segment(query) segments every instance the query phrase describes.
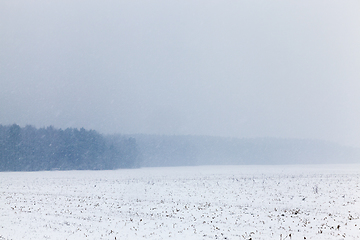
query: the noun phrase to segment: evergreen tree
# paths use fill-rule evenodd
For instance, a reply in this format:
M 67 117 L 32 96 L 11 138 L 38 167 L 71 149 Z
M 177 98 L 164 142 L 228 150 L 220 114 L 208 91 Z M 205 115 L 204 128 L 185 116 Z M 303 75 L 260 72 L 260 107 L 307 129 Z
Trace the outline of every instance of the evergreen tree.
M 127 168 L 136 166 L 138 159 L 137 145 L 135 139 L 125 139 L 120 136 L 104 136 L 93 130 L 88 131 L 83 128 L 79 130 L 75 128 L 68 128 L 64 130 L 51 127 L 37 129 L 31 126 L 27 126 L 23 128 L 15 124 L 8 126 L 4 126 L 0 125 L 0 171 L 29 171 L 58 169 L 65 170 L 75 169 L 79 170 L 86 169 L 106 169 Z

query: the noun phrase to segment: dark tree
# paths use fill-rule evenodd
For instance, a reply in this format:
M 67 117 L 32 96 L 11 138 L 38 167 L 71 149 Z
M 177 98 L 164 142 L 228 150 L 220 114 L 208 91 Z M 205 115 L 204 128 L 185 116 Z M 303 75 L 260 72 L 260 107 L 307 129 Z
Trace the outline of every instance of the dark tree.
M 75 128 L 70 128 L 63 130 L 52 127 L 37 129 L 31 126 L 27 126 L 23 128 L 15 124 L 8 126 L 4 126 L 0 125 L 0 171 L 26 171 L 49 170 L 58 169 L 63 170 L 78 169 L 76 170 L 89 169 L 111 169 L 135 167 L 138 160 L 138 156 L 137 147 L 135 139 L 127 139 L 120 136 L 104 136 L 93 130 L 88 131 L 83 128 L 79 130 Z

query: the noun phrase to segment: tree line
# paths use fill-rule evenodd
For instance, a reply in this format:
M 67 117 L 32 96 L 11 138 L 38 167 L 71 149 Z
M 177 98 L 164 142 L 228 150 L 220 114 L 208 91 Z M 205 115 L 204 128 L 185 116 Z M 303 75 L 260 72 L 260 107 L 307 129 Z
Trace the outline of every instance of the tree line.
M 181 166 L 208 165 L 234 165 L 241 164 L 245 165 L 278 164 L 319 164 L 352 163 L 360 163 L 360 149 L 347 146 L 343 146 L 336 143 L 321 140 L 307 139 L 256 138 L 230 138 L 210 136 L 194 136 L 190 135 L 176 136 L 138 134 L 127 136 L 136 138 L 139 150 L 142 157 L 141 167 Z
M 139 167 L 139 158 L 138 147 L 135 139 L 130 137 L 126 138 L 119 135 L 104 136 L 93 130 L 89 130 L 73 128 L 61 129 L 56 129 L 52 126 L 38 129 L 29 125 L 22 128 L 16 124 L 8 126 L 0 125 L 0 171 L 28 171 L 51 170 L 97 170 Z

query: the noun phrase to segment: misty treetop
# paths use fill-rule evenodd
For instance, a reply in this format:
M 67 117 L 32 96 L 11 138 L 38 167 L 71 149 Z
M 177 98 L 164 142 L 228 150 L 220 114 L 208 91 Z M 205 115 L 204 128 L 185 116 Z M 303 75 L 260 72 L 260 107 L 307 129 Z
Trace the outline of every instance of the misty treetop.
M 146 167 L 206 165 L 222 165 L 253 164 L 260 165 L 265 164 L 269 165 L 274 164 L 313 164 L 360 163 L 360 149 L 341 145 L 334 143 L 320 140 L 308 139 L 290 139 L 268 138 L 228 138 L 209 136 L 176 136 L 136 134 L 138 135 L 128 135 L 136 139 L 142 159 L 141 166 Z
M 70 128 L 64 130 L 51 127 L 37 129 L 29 125 L 23 128 L 18 125 L 14 124 L 10 126 L 4 126 L 0 125 L 0 171 L 26 171 L 49 170 L 59 169 L 60 170 L 82 170 L 89 169 L 93 170 L 108 169 L 129 168 L 138 167 L 138 161 L 139 157 L 137 144 L 134 138 L 126 138 L 118 135 L 110 136 L 104 136 L 93 130 Z

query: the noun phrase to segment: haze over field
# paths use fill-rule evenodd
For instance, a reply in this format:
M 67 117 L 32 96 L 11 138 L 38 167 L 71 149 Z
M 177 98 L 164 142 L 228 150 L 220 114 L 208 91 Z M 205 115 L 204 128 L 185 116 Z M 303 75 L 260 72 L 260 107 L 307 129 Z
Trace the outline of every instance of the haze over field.
M 39 127 L 52 125 L 57 128 L 77 127 L 96 130 L 101 133 L 189 135 L 205 135 L 242 138 L 255 137 L 299 138 L 321 139 L 360 148 L 360 47 L 360 2 L 355 0 L 343 1 L 312 1 L 308 0 L 295 2 L 281 1 L 112 1 L 35 1 L 16 0 L 12 1 L 0 1 L 0 124 L 4 125 L 16 123 L 22 126 L 29 124 Z
M 282 239 L 360 239 L 360 230 L 360 0 L 247 1 L 181 0 L 176 1 L 160 0 L 101 0 L 0 0 L 0 239 Z

